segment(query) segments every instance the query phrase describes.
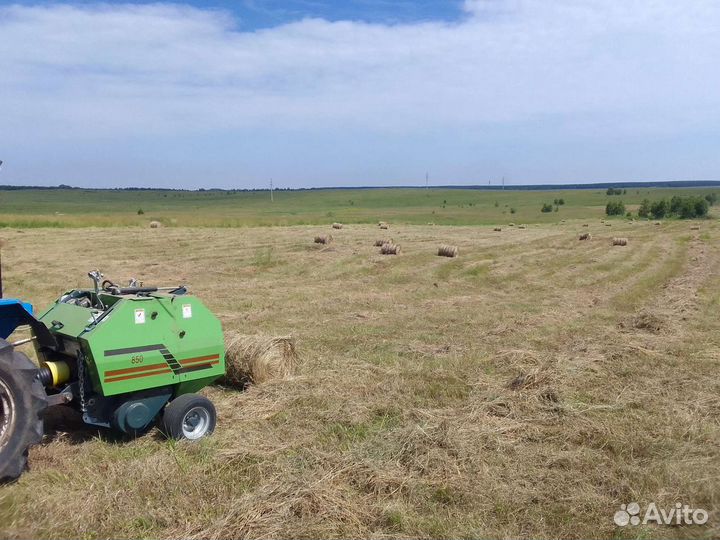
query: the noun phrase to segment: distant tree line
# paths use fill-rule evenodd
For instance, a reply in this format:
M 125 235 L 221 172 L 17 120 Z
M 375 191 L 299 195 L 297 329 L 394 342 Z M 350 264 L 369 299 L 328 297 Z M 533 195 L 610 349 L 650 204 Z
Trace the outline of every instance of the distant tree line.
M 622 189 L 610 187 L 607 190 L 606 194 L 609 196 L 626 194 L 628 190 L 624 189 Z
M 647 199 L 643 200 L 638 211 L 638 217 L 661 219 L 667 217 L 678 217 L 682 219 L 690 219 L 703 217 L 707 216 L 710 206 L 717 201 L 717 195 L 713 193 L 704 197 L 698 196 L 690 196 L 686 197 L 674 196 L 669 200 L 665 198 L 655 201 L 651 201 Z

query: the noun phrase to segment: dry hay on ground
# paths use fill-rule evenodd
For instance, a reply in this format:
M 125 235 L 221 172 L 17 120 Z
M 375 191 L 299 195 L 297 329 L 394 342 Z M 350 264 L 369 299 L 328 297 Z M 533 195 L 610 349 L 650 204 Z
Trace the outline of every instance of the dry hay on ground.
M 327 244 L 332 243 L 333 239 L 332 235 L 319 235 L 314 237 L 314 243 L 321 244 Z
M 343 228 L 343 224 L 341 223 L 336 223 L 338 222 L 332 224 L 332 226 L 333 229 L 341 229 Z
M 612 245 L 615 246 L 626 246 L 628 242 L 628 238 L 621 238 L 617 237 L 612 239 Z
M 379 239 L 374 242 L 374 246 L 377 247 L 381 247 L 385 244 L 393 244 L 393 239 L 391 238 L 389 239 Z
M 226 374 L 221 382 L 230 386 L 243 388 L 249 384 L 260 384 L 270 380 L 287 378 L 296 372 L 299 360 L 294 338 L 290 337 L 275 337 L 234 334 L 230 333 L 226 337 Z
M 384 255 L 398 255 L 401 249 L 400 246 L 392 243 L 386 243 L 381 246 L 380 253 Z
M 579 240 L 583 241 L 586 240 L 591 240 L 592 237 L 590 233 L 584 233 L 579 236 Z
M 437 255 L 447 257 L 453 258 L 458 256 L 459 251 L 457 246 L 445 245 L 441 245 L 438 249 Z
M 158 221 L 152 221 L 149 223 L 149 227 L 152 228 L 161 228 L 163 224 Z

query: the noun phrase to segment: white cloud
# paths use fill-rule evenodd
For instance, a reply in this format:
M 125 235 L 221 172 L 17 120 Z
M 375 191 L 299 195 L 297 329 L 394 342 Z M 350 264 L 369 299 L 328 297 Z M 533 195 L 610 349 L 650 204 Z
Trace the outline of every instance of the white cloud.
M 720 119 L 720 71 L 716 60 L 720 44 L 720 5 L 714 0 L 628 0 L 621 2 L 593 0 L 465 0 L 463 21 L 389 25 L 308 19 L 256 32 L 242 31 L 230 14 L 170 4 L 74 6 L 70 5 L 14 6 L 0 8 L 0 145 L 59 140 L 223 133 L 252 129 L 326 133 L 344 129 L 383 134 L 410 135 L 419 131 L 436 132 L 480 131 L 552 120 L 553 136 L 594 139 L 616 135 L 661 136 L 712 129 Z

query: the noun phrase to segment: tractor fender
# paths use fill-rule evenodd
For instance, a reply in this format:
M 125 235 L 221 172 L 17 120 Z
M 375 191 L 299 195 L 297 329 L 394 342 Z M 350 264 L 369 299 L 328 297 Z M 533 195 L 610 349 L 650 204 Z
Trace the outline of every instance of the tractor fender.
M 0 299 L 0 338 L 5 339 L 19 326 L 26 325 L 31 326 L 40 346 L 53 348 L 57 345 L 54 337 L 44 323 L 35 318 L 32 305 L 17 299 Z

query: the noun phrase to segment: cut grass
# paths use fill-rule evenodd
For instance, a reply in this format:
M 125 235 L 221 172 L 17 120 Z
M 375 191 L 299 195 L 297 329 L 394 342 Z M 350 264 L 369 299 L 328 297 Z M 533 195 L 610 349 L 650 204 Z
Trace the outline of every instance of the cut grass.
M 198 445 L 167 442 L 155 431 L 135 441 L 118 440 L 101 431 L 52 422 L 45 441 L 30 452 L 31 470 L 15 484 L 0 487 L 0 535 L 4 537 L 168 538 L 389 537 L 649 537 L 717 537 L 718 479 L 720 475 L 719 377 L 720 231 L 713 221 L 688 239 L 686 223 L 653 224 L 616 222 L 611 233 L 631 238 L 630 249 L 612 249 L 604 226 L 592 223 L 593 242 L 578 243 L 573 224 L 539 226 L 502 235 L 472 227 L 392 226 L 404 253 L 388 262 L 373 248 L 377 225 L 347 227 L 328 252 L 303 249 L 320 227 L 224 229 L 83 229 L 4 231 L 5 292 L 43 307 L 69 286 L 86 285 L 85 272 L 99 265 L 110 279 L 138 278 L 149 284 L 185 283 L 222 317 L 226 331 L 296 336 L 304 360 L 298 377 L 238 391 L 217 387 L 205 390 L 219 408 L 217 433 Z M 634 501 L 672 507 L 677 500 L 712 512 L 708 526 L 616 528 L 611 519 L 620 504 Z M 444 242 L 462 247 L 458 260 L 439 260 L 434 251 Z M 640 315 L 652 315 L 661 323 L 658 332 L 636 323 Z M 67 246 L 92 246 L 67 257 Z M 143 203 L 147 215 L 159 215 Z

